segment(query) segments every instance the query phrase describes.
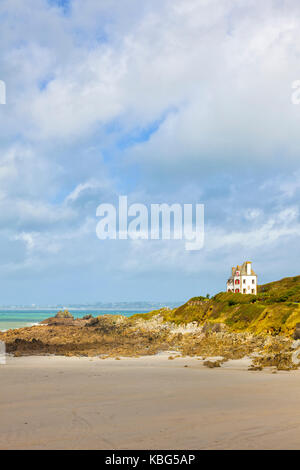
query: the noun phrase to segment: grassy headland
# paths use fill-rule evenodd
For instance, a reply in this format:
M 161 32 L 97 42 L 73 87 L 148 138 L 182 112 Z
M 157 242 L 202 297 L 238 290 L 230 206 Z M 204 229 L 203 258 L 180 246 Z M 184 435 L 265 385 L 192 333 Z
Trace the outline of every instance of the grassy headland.
M 196 322 L 201 325 L 208 323 L 221 323 L 227 326 L 230 331 L 239 332 L 247 332 L 257 334 L 283 335 L 290 336 L 294 333 L 297 323 L 300 323 L 300 276 L 297 276 L 259 286 L 257 295 L 247 295 L 221 292 L 210 299 L 203 297 L 194 297 L 178 308 L 172 310 L 164 309 L 144 314 L 135 315 L 134 318 L 138 318 L 151 319 L 159 313 L 165 321 L 177 324 L 186 324 L 192 322 Z

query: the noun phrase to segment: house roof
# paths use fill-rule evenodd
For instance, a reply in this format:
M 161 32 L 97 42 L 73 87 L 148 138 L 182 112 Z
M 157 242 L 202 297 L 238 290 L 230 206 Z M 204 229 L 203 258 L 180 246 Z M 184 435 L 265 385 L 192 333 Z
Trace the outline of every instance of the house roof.
M 237 267 L 232 268 L 233 272 L 229 279 L 229 280 L 234 278 L 236 271 L 240 271 L 240 276 L 247 276 L 247 264 L 251 262 L 247 261 L 240 265 L 235 266 Z M 257 275 L 251 267 L 251 276 L 256 276 L 257 278 Z

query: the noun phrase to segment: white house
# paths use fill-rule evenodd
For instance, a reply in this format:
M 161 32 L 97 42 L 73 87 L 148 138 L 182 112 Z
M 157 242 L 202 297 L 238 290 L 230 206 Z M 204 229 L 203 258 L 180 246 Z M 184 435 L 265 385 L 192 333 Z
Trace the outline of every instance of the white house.
M 227 292 L 230 292 L 246 294 L 257 294 L 257 277 L 256 273 L 252 270 L 252 263 L 249 261 L 245 261 L 241 266 L 237 266 L 232 268 L 232 273 L 230 277 L 227 282 Z

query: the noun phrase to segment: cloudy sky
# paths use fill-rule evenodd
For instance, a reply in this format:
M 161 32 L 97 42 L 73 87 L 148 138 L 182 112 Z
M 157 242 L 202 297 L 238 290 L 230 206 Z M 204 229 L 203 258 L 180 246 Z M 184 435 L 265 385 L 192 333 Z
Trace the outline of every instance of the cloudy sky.
M 0 304 L 63 303 L 144 300 L 181 300 L 222 290 L 232 265 L 252 259 L 261 283 L 300 273 L 300 231 L 299 202 L 300 188 L 300 106 L 291 103 L 292 83 L 300 78 L 300 4 L 298 0 L 242 0 L 88 0 L 0 0 L 0 79 L 7 84 L 7 104 L 0 107 Z M 96 208 L 101 203 L 116 203 L 119 195 L 127 195 L 131 203 L 205 203 L 205 245 L 201 251 L 187 252 L 182 241 L 110 240 L 100 241 L 96 235 Z

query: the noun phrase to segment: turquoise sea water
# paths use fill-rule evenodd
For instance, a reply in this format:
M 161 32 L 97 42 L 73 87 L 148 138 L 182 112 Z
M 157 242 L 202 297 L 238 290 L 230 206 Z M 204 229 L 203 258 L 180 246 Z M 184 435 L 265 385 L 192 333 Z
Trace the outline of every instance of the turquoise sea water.
M 25 327 L 31 326 L 44 320 L 55 315 L 58 310 L 47 310 L 49 309 L 41 310 L 27 310 L 24 309 L 20 310 L 0 310 L 0 331 Z M 89 309 L 81 310 L 69 309 L 70 313 L 76 318 L 81 318 L 88 314 L 92 314 L 93 316 L 97 316 L 106 314 L 131 316 L 136 313 L 142 313 L 144 312 L 133 310 L 123 310 L 101 309 L 102 310 Z
M 55 315 L 61 309 L 57 308 L 34 309 L 26 308 L 18 309 L 4 308 L 0 308 L 0 331 L 4 331 L 9 329 L 13 329 L 31 326 Z M 110 308 L 81 308 L 79 309 L 66 307 L 75 318 L 81 318 L 89 313 L 94 316 L 98 316 L 107 314 L 116 315 L 124 315 L 128 317 L 137 313 L 145 313 L 148 311 L 161 308 L 161 303 L 147 308 L 122 308 L 118 309 Z

